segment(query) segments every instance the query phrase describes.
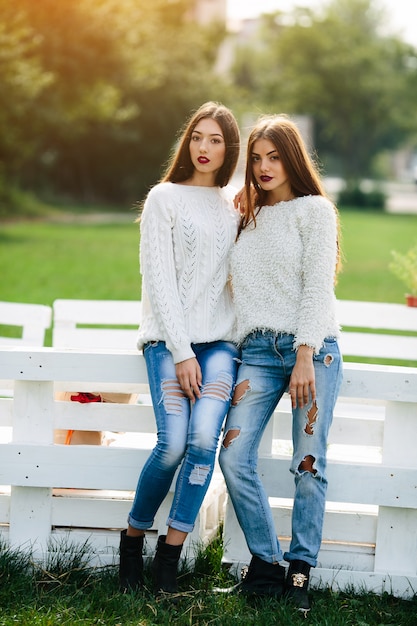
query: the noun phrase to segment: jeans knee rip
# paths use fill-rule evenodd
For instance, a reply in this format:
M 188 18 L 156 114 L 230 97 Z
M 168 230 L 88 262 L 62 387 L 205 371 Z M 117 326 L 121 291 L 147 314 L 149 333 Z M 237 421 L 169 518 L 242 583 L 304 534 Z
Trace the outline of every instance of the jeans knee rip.
M 250 382 L 247 378 L 236 385 L 233 395 L 232 402 L 232 406 L 237 406 L 239 403 L 246 395 L 250 390 Z
M 162 395 L 161 400 L 163 402 L 165 410 L 168 414 L 181 415 L 183 408 L 183 402 L 186 397 L 181 388 L 177 379 L 170 379 L 166 380 L 163 380 L 161 386 Z
M 226 433 L 223 439 L 222 446 L 225 450 L 226 449 L 239 437 L 240 433 L 240 429 L 238 428 L 230 428 Z
M 334 360 L 334 358 L 332 354 L 326 354 L 326 355 L 324 358 L 324 365 L 327 367 L 329 367 L 332 363 Z
M 195 465 L 189 476 L 189 484 L 194 485 L 204 486 L 209 474 L 210 470 L 210 466 L 206 465 Z
M 299 465 L 298 468 L 298 473 L 300 474 L 306 472 L 308 472 L 316 476 L 317 472 L 317 471 L 314 467 L 315 460 L 316 460 L 314 456 L 310 455 L 306 455 Z
M 314 435 L 314 427 L 317 421 L 319 413 L 318 408 L 316 402 L 314 402 L 306 414 L 306 423 L 304 431 L 307 435 L 312 436 Z
M 233 380 L 232 376 L 227 372 L 220 372 L 216 380 L 205 383 L 202 390 L 202 398 L 207 397 L 207 398 L 218 399 L 222 401 L 227 402 L 230 398 L 230 394 L 232 386 Z

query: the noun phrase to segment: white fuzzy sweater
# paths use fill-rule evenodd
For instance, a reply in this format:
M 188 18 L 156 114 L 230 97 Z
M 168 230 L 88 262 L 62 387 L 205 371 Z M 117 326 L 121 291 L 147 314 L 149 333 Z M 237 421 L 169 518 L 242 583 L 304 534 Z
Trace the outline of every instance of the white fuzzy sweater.
M 236 237 L 238 216 L 231 202 L 237 190 L 229 185 L 225 188 L 190 186 L 165 182 L 157 185 L 151 190 L 145 202 L 140 224 L 141 228 L 140 263 L 142 278 L 142 320 L 138 337 L 138 348 L 142 349 L 147 341 L 164 340 L 176 363 L 195 356 L 190 344 L 232 339 L 235 318 L 228 279 L 230 250 Z
M 339 337 L 339 326 L 335 317 L 334 281 L 337 252 L 336 242 L 337 234 L 337 223 L 335 211 L 330 201 L 321 196 L 306 196 L 262 208 L 256 219 L 256 227 L 250 226 L 243 230 L 231 253 L 231 270 L 237 318 L 237 332 L 236 339 L 239 343 L 253 330 L 271 330 L 295 335 L 294 350 L 303 344 L 310 346 L 318 353 L 326 336 Z

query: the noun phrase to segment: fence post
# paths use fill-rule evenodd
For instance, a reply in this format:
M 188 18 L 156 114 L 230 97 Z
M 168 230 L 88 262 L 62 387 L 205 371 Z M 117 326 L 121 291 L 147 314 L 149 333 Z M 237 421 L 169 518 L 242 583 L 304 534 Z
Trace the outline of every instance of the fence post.
M 43 554 L 46 550 L 51 530 L 52 488 L 40 488 L 11 485 L 9 540 L 11 546 L 32 551 L 34 555 Z M 32 444 L 53 444 L 54 408 L 53 382 L 21 381 L 14 381 L 14 408 L 12 438 L 13 443 Z M 24 445 L 21 452 L 24 453 Z
M 417 525 L 417 509 L 406 509 L 398 507 L 390 507 L 380 506 L 379 509 L 374 568 L 375 572 L 389 572 L 393 574 L 411 575 L 415 576 L 416 572 L 417 554 L 416 531 Z M 385 419 L 382 461 L 386 465 L 411 468 L 417 468 L 416 444 L 417 440 L 417 407 L 416 403 L 394 402 L 387 402 Z M 397 497 L 400 507 L 402 495 L 399 491 Z

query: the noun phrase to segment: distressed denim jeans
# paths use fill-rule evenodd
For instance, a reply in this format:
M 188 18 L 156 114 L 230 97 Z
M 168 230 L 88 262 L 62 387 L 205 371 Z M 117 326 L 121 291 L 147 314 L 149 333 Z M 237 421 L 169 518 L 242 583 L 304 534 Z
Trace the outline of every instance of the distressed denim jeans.
M 175 367 L 171 354 L 163 341 L 146 343 L 144 350 L 152 399 L 157 425 L 157 442 L 140 475 L 133 504 L 128 519 L 129 524 L 134 528 L 146 530 L 152 527 L 155 515 L 169 490 L 178 466 L 182 463 L 176 482 L 174 495 L 167 525 L 182 532 L 191 532 L 212 477 L 221 429 L 229 407 L 236 378 L 240 352 L 234 344 L 224 341 L 196 344 L 192 346 L 202 371 L 201 398 L 192 403 L 183 393 L 176 378 Z
M 317 556 L 321 543 L 327 485 L 326 470 L 326 453 L 328 432 L 332 421 L 334 408 L 342 379 L 342 361 L 337 342 L 334 338 L 327 338 L 319 354 L 313 357 L 316 385 L 316 401 L 301 409 L 294 409 L 292 429 L 293 445 L 293 456 L 290 471 L 294 474 L 295 492 L 292 516 L 292 538 L 289 551 L 283 555 L 277 535 L 269 502 L 257 470 L 258 448 L 266 426 L 283 394 L 287 389 L 296 358 L 292 335 L 255 331 L 245 339 L 242 346 L 242 363 L 239 369 L 234 396 L 225 426 L 225 433 L 219 456 L 219 461 L 236 514 L 251 553 L 264 561 L 273 563 L 284 559 L 289 561 L 301 559 L 313 566 L 317 565 Z M 307 456 L 313 461 L 313 471 L 305 471 L 299 466 Z

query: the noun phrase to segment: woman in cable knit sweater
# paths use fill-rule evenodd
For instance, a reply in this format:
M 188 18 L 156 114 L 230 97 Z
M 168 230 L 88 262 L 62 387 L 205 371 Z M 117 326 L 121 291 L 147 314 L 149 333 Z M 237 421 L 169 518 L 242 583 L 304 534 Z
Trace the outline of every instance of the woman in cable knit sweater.
M 338 215 L 334 204 L 326 197 L 314 164 L 309 156 L 297 127 L 286 115 L 262 117 L 251 132 L 248 142 L 243 216 L 239 236 L 231 255 L 231 272 L 237 319 L 237 340 L 242 349 L 242 360 L 219 458 L 236 514 L 245 536 L 252 558 L 247 575 L 238 588 L 246 593 L 290 597 L 301 611 L 310 609 L 307 591 L 310 567 L 316 565 L 321 539 L 327 481 L 326 476 L 326 453 L 327 437 L 342 376 L 342 362 L 337 341 L 339 330 L 335 315 L 334 285 L 339 265 Z M 290 393 L 293 416 L 293 456 L 290 470 L 295 477 L 295 493 L 292 520 L 292 537 L 288 552 L 282 554 L 267 496 L 257 472 L 258 448 L 264 429 L 286 389 Z M 289 562 L 288 575 L 279 563 L 283 558 Z
M 232 340 L 235 318 L 228 278 L 230 250 L 236 238 L 239 216 L 233 204 L 236 190 L 228 184 L 237 164 L 240 142 L 238 126 L 232 112 L 221 104 L 209 102 L 199 108 L 185 126 L 178 147 L 162 180 L 148 193 L 140 220 L 143 317 L 139 333 L 138 348 L 144 352 L 157 425 L 157 443 L 141 472 L 127 527 L 121 534 L 119 579 L 121 591 L 139 588 L 143 583 L 142 550 L 145 530 L 152 527 L 156 513 L 169 490 L 178 466 L 182 463 L 176 482 L 172 505 L 167 523 L 167 534 L 159 537 L 152 567 L 155 592 L 175 593 L 177 589 L 177 566 L 184 540 L 191 531 L 212 477 L 218 440 L 234 387 L 240 352 Z

